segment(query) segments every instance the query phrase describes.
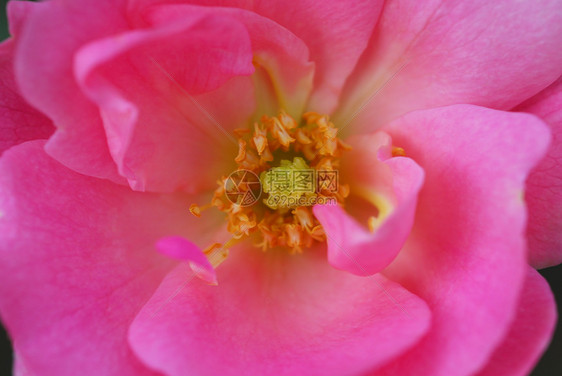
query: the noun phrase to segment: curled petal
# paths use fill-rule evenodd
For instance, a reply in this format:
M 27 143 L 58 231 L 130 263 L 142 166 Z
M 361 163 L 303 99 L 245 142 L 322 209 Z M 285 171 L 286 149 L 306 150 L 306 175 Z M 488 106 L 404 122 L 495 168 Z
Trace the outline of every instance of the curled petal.
M 346 166 L 353 168 L 354 182 L 362 182 L 367 191 L 365 195 L 371 195 L 375 204 L 379 204 L 378 217 L 374 220 L 370 231 L 338 206 L 318 205 L 314 207 L 314 214 L 322 225 L 326 234 L 328 247 L 328 259 L 332 266 L 359 275 L 370 275 L 379 272 L 389 265 L 399 252 L 410 232 L 413 223 L 418 193 L 423 183 L 424 172 L 412 159 L 405 157 L 394 157 L 382 161 L 378 159 L 389 147 L 390 138 L 386 135 L 376 134 L 365 137 L 358 142 L 350 142 L 356 147 L 351 153 L 351 159 Z M 381 137 L 385 143 L 380 145 Z
M 313 83 L 314 70 L 315 65 L 309 60 L 309 50 L 306 44 L 287 29 L 267 18 L 246 10 L 226 7 L 216 7 L 211 9 L 212 15 L 220 15 L 234 19 L 242 23 L 248 32 L 252 47 L 253 61 L 256 71 L 253 80 L 256 90 L 256 99 L 252 98 L 258 104 L 257 115 L 261 116 L 266 114 L 275 115 L 282 108 L 294 117 L 300 117 L 309 98 Z M 208 8 L 196 7 L 184 4 L 167 4 L 149 8 L 146 13 L 145 18 L 154 24 L 170 22 L 184 18 L 196 11 L 200 12 Z M 240 103 L 240 97 L 234 97 L 235 102 Z M 221 105 L 220 111 L 225 112 Z M 278 107 L 274 106 L 277 101 Z
M 224 172 L 224 159 L 218 151 L 227 150 L 232 137 L 227 133 L 248 117 L 252 109 L 252 92 L 245 81 L 231 80 L 227 88 L 223 85 L 234 76 L 252 74 L 251 47 L 247 32 L 241 23 L 231 18 L 203 11 L 198 8 L 179 20 L 161 21 L 151 27 L 127 32 L 93 42 L 80 49 L 75 58 L 75 73 L 82 89 L 100 108 L 111 154 L 123 176 L 127 178 L 132 188 L 141 191 L 173 192 L 180 189 L 192 192 L 213 186 L 217 176 Z M 218 123 L 207 110 L 205 101 L 194 96 L 219 88 L 227 90 L 216 93 L 214 108 L 219 108 L 220 100 L 236 92 L 240 97 L 239 113 L 227 123 Z M 197 168 L 203 159 L 208 168 Z
M 107 141 L 98 109 L 80 90 L 73 73 L 73 59 L 78 49 L 90 41 L 127 30 L 129 26 L 124 16 L 125 0 L 85 0 L 80 2 L 55 1 L 41 2 L 28 6 L 29 13 L 21 19 L 22 23 L 18 28 L 21 32 L 17 39 L 17 46 L 15 60 L 15 76 L 24 98 L 52 120 L 56 127 L 56 131 L 45 146 L 47 153 L 68 167 L 87 175 L 106 178 L 126 185 L 126 180 L 120 176 L 108 150 Z

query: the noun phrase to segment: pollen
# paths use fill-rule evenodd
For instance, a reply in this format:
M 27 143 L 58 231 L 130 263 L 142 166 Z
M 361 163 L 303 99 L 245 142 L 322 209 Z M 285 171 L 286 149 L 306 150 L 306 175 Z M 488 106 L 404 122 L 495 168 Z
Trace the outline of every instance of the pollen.
M 402 157 L 406 156 L 405 150 L 403 148 L 399 147 L 397 147 L 393 146 L 392 151 L 392 156 L 395 157 Z
M 276 117 L 264 116 L 250 128 L 238 129 L 234 132 L 238 142 L 238 152 L 234 159 L 238 169 L 230 176 L 219 179 L 217 188 L 214 192 L 211 203 L 203 206 L 191 205 L 190 212 L 199 218 L 203 209 L 214 207 L 225 213 L 227 220 L 227 229 L 232 235 L 232 239 L 223 246 L 217 242 L 205 250 L 220 249 L 243 238 L 251 238 L 256 246 L 265 251 L 276 248 L 286 248 L 292 253 L 300 253 L 317 242 L 324 242 L 326 238 L 323 228 L 312 212 L 314 204 L 343 204 L 350 191 L 349 184 L 340 184 L 338 173 L 341 154 L 352 148 L 337 137 L 338 130 L 326 115 L 310 112 L 304 114 L 299 122 L 282 110 Z

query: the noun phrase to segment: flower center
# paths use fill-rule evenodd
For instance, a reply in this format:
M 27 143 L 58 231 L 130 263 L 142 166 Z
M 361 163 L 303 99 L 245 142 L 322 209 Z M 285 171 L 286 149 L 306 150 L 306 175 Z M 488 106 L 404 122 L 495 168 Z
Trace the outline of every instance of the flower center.
M 313 215 L 312 208 L 315 204 L 342 204 L 349 193 L 349 185 L 339 183 L 338 167 L 341 153 L 351 148 L 337 137 L 337 130 L 327 116 L 311 112 L 305 113 L 300 124 L 282 110 L 277 117 L 262 117 L 259 123 L 255 123 L 252 129 L 236 129 L 235 133 L 238 139 L 239 150 L 235 160 L 237 164 L 237 171 L 228 177 L 224 177 L 219 181 L 210 204 L 205 207 L 215 207 L 226 214 L 228 222 L 227 228 L 234 238 L 252 237 L 255 245 L 265 250 L 277 247 L 285 247 L 292 253 L 300 253 L 305 248 L 309 248 L 315 242 L 324 242 L 326 236 L 321 225 Z M 193 204 L 189 210 L 198 217 L 202 208 Z M 210 249 L 216 248 L 216 243 Z

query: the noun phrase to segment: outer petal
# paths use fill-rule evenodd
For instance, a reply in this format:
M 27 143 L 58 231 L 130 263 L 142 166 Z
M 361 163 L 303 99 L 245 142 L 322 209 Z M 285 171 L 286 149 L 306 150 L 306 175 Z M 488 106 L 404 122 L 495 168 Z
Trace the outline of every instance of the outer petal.
M 152 28 L 132 31 L 94 42 L 81 49 L 76 56 L 76 74 L 83 89 L 99 105 L 108 137 L 111 154 L 118 165 L 120 173 L 127 178 L 133 189 L 170 192 L 179 189 L 195 190 L 212 186 L 217 177 L 228 172 L 219 170 L 225 163 L 223 152 L 229 142 L 234 156 L 237 143 L 226 132 L 246 122 L 254 107 L 251 86 L 242 92 L 249 92 L 251 101 L 244 94 L 240 96 L 239 114 L 225 125 L 214 124 L 204 117 L 199 101 L 190 96 L 218 88 L 234 75 L 249 74 L 253 71 L 250 43 L 247 32 L 242 24 L 233 19 L 215 15 L 196 8 L 180 20 L 163 20 Z M 214 103 L 214 112 L 221 111 L 220 103 Z M 203 160 L 207 162 L 205 169 L 196 168 Z M 241 88 L 234 83 L 228 90 Z
M 343 172 L 352 170 L 351 177 L 348 181 L 352 182 L 351 191 L 354 195 L 354 188 L 367 190 L 367 194 L 373 196 L 373 206 L 380 204 L 378 208 L 377 226 L 372 233 L 366 228 L 366 222 L 362 225 L 338 206 L 314 206 L 314 213 L 326 232 L 328 248 L 328 259 L 331 265 L 339 269 L 345 270 L 357 275 L 370 275 L 379 272 L 389 265 L 403 246 L 412 227 L 418 194 L 423 182 L 423 170 L 411 159 L 403 157 L 390 158 L 383 161 L 379 160 L 384 149 L 392 148 L 390 137 L 382 135 L 385 140 L 378 146 L 381 133 L 363 137 L 356 142 L 350 142 L 354 148 L 349 155 L 350 159 L 342 167 Z M 377 215 L 374 207 L 370 213 L 368 209 L 360 210 L 366 212 L 362 219 Z M 381 188 L 377 185 L 387 185 Z
M 492 110 L 468 105 L 460 105 L 425 111 L 414 112 L 399 119 L 387 129 L 396 144 L 404 148 L 407 154 L 424 168 L 426 179 L 420 195 L 414 228 L 404 248 L 385 274 L 426 300 L 434 315 L 430 332 L 415 348 L 381 370 L 382 375 L 467 375 L 481 368 L 506 335 L 514 316 L 527 271 L 525 226 L 526 212 L 522 197 L 526 176 L 546 150 L 549 139 L 545 125 L 533 116 Z
M 224 16 L 235 19 L 244 24 L 249 34 L 252 46 L 253 62 L 257 69 L 253 79 L 258 90 L 262 87 L 274 92 L 274 98 L 267 98 L 258 91 L 254 100 L 258 102 L 257 118 L 267 114 L 276 115 L 281 108 L 296 118 L 301 116 L 310 96 L 314 71 L 314 64 L 309 61 L 309 50 L 303 42 L 288 30 L 274 22 L 253 12 L 237 9 L 222 7 L 197 7 L 181 4 L 183 5 L 167 5 L 149 8 L 146 12 L 145 18 L 152 23 L 169 22 L 173 20 L 184 19 L 194 12 L 202 12 L 206 9 L 210 14 Z M 268 108 L 264 102 L 278 102 L 278 107 Z M 222 108 L 216 108 L 217 112 L 223 112 Z M 240 105 L 240 97 L 236 100 Z
M 562 74 L 562 50 L 559 45 L 562 32 L 562 14 L 559 0 L 522 1 L 500 0 L 452 1 L 434 0 L 419 2 L 404 0 L 391 0 L 386 3 L 368 50 L 348 83 L 342 96 L 347 100 L 335 120 L 341 123 L 351 121 L 352 114 L 375 92 L 383 87 L 369 102 L 353 124 L 358 127 L 372 130 L 409 111 L 459 103 L 469 103 L 500 109 L 510 109 L 546 87 Z
M 514 110 L 528 112 L 538 115 L 550 126 L 553 138 L 548 154 L 533 171 L 527 181 L 526 199 L 529 211 L 528 235 L 529 239 L 529 254 L 530 262 L 534 267 L 539 268 L 556 265 L 562 262 L 562 79 Z
M 74 53 L 84 44 L 92 40 L 121 32 L 129 28 L 124 15 L 125 0 L 87 0 L 78 2 L 66 0 L 54 0 L 33 4 L 32 11 L 24 20 L 17 48 L 15 63 L 16 78 L 24 98 L 46 115 L 53 121 L 57 128 L 56 132 L 46 145 L 47 152 L 66 166 L 85 174 L 125 182 L 118 174 L 116 167 L 109 153 L 106 138 L 98 109 L 80 91 L 74 77 L 72 67 Z
M 516 316 L 505 338 L 495 351 L 485 367 L 476 375 L 481 376 L 514 375 L 528 375 L 532 368 L 548 345 L 550 339 L 554 330 L 557 315 L 556 306 L 553 295 L 548 284 L 538 272 L 529 268 L 520 299 Z
M 360 0 L 297 0 L 291 1 L 290 7 L 286 1 L 269 0 L 187 0 L 188 3 L 216 7 L 214 6 L 236 7 L 252 11 L 271 19 L 289 30 L 304 42 L 310 50 L 310 58 L 316 64 L 315 85 L 316 89 L 308 108 L 321 113 L 330 113 L 334 110 L 346 79 L 351 73 L 368 43 L 383 5 L 383 0 L 364 1 Z M 129 9 L 141 9 L 151 4 L 162 3 L 168 3 L 168 0 L 131 0 Z
M 231 255 L 218 270 L 219 285 L 215 287 L 192 283 L 186 285 L 191 273 L 185 265 L 172 271 L 132 324 L 129 338 L 134 351 L 150 366 L 168 375 L 352 375 L 359 374 L 396 355 L 417 341 L 429 325 L 429 312 L 422 301 L 380 275 L 369 278 L 360 278 L 331 268 L 320 253 L 311 250 L 307 255 L 293 257 L 284 253 L 262 253 L 253 248 L 237 247 L 231 251 Z M 184 289 L 168 303 L 164 304 L 181 285 Z
M 152 375 L 129 350 L 125 334 L 132 319 L 151 295 L 163 276 L 175 263 L 157 253 L 154 247 L 156 240 L 166 235 L 202 235 L 206 232 L 201 223 L 191 216 L 185 207 L 186 196 L 161 197 L 156 195 L 135 193 L 124 187 L 72 172 L 49 157 L 42 150 L 43 142 L 34 141 L 12 148 L 3 155 L 0 164 L 0 313 L 27 371 L 34 375 Z
M 0 44 L 0 151 L 0 155 L 10 147 L 29 140 L 48 138 L 53 132 L 54 128 L 50 120 L 29 105 L 20 95 L 14 79 L 13 68 L 13 40 L 7 40 Z

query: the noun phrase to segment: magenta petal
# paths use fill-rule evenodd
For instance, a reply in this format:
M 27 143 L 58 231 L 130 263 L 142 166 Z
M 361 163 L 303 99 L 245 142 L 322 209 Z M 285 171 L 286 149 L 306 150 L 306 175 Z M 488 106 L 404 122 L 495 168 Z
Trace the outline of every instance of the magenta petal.
M 562 31 L 562 14 L 559 0 L 539 0 L 535 1 L 489 0 L 456 1 L 436 0 L 428 1 L 388 0 L 385 4 L 369 46 L 346 86 L 342 99 L 345 103 L 340 109 L 338 121 L 347 122 L 355 111 L 380 89 L 356 118 L 354 124 L 359 128 L 373 130 L 410 111 L 460 103 L 474 104 L 499 109 L 508 110 L 550 85 L 562 74 L 562 50 L 560 46 Z
M 392 173 L 389 183 L 393 186 L 389 190 L 396 193 L 396 205 L 372 234 L 367 228 L 365 224 L 361 225 L 339 206 L 321 205 L 314 206 L 313 212 L 322 225 L 327 236 L 328 252 L 328 260 L 332 266 L 355 274 L 364 276 L 374 274 L 384 269 L 396 257 L 410 232 L 413 222 L 417 200 L 417 195 L 423 183 L 423 171 L 412 159 L 401 157 L 388 159 L 384 162 L 390 169 Z M 384 163 L 376 161 L 363 161 L 365 165 L 370 164 L 373 170 L 377 162 Z
M 198 277 L 210 284 L 217 284 L 216 274 L 214 268 L 198 246 L 182 237 L 176 236 L 170 236 L 159 239 L 156 245 L 157 250 L 162 254 L 178 260 L 187 261 L 191 268 Z
M 258 14 L 277 23 L 303 41 L 310 51 L 310 60 L 315 64 L 314 91 L 308 107 L 311 110 L 323 113 L 330 113 L 335 109 L 346 80 L 353 70 L 371 38 L 385 1 L 379 0 L 364 1 L 360 0 L 292 0 L 289 7 L 287 2 L 275 0 L 192 0 L 188 3 L 207 6 L 216 11 L 220 7 L 231 8 L 241 8 Z M 161 0 L 130 0 L 132 9 L 143 9 L 155 4 L 168 3 Z M 275 28 L 272 28 L 268 36 L 258 36 L 259 39 L 277 39 Z M 286 49 L 280 45 L 279 50 Z M 289 77 L 289 82 L 295 79 Z M 289 68 L 285 66 L 281 70 Z
M 553 138 L 548 153 L 538 166 L 534 169 L 527 180 L 526 197 L 529 213 L 528 233 L 529 241 L 529 261 L 534 267 L 539 268 L 556 265 L 562 262 L 562 78 L 546 89 L 514 110 L 529 112 L 538 116 L 549 125 Z
M 66 1 L 50 1 L 33 4 L 25 18 L 18 39 L 15 61 L 15 72 L 17 81 L 24 98 L 52 120 L 58 129 L 46 145 L 46 151 L 66 166 L 90 176 L 106 178 L 126 184 L 126 180 L 119 176 L 115 164 L 110 155 L 99 111 L 80 91 L 73 74 L 73 58 L 78 49 L 90 41 L 127 30 L 128 24 L 124 16 L 125 0 L 85 0 L 80 2 Z
M 548 129 L 542 121 L 531 115 L 499 111 L 468 105 L 457 105 L 437 109 L 413 112 L 398 119 L 386 130 L 397 144 L 425 170 L 425 183 L 419 195 L 415 221 L 410 237 L 397 258 L 384 272 L 387 277 L 400 283 L 427 302 L 432 312 L 432 327 L 422 341 L 411 350 L 381 370 L 382 375 L 469 375 L 483 367 L 508 332 L 517 310 L 520 293 L 525 281 L 527 271 L 526 208 L 523 198 L 526 177 L 546 152 L 549 140 Z
M 178 190 L 193 192 L 214 186 L 217 177 L 225 173 L 223 155 L 234 154 L 237 146 L 229 132 L 248 119 L 255 106 L 252 87 L 231 79 L 239 75 L 250 75 L 253 70 L 250 40 L 244 25 L 234 19 L 196 8 L 178 20 L 163 20 L 151 27 L 126 32 L 87 44 L 78 51 L 75 61 L 75 72 L 81 88 L 99 106 L 111 154 L 119 169 L 120 174 L 127 178 L 132 188 L 141 191 L 172 192 Z M 226 123 L 216 124 L 203 116 L 204 111 L 211 111 L 210 116 L 224 111 L 222 100 L 237 95 L 239 113 Z M 209 109 L 204 100 L 193 95 L 211 92 L 220 87 L 214 106 Z M 206 168 L 200 168 L 201 161 L 205 161 Z
M 185 202 L 194 199 L 189 196 L 144 194 L 133 192 L 127 187 L 72 172 L 44 153 L 42 141 L 32 141 L 14 147 L 4 153 L 0 160 L 0 314 L 25 368 L 33 375 L 155 375 L 139 362 L 128 346 L 126 335 L 130 322 L 157 287 L 164 275 L 178 263 L 155 252 L 154 245 L 158 239 L 170 234 L 177 234 L 198 240 L 207 234 L 202 225 L 209 226 L 205 218 L 194 218 L 187 209 Z
M 196 7 L 185 4 L 167 4 L 149 8 L 145 17 L 152 24 L 161 24 L 184 19 L 195 12 L 207 12 L 216 16 L 222 16 L 228 19 L 237 20 L 245 26 L 250 38 L 254 64 L 256 71 L 253 77 L 253 81 L 256 86 L 256 98 L 250 99 L 258 102 L 257 117 L 268 113 L 273 114 L 282 108 L 294 117 L 300 117 L 308 101 L 312 87 L 315 68 L 315 64 L 309 60 L 309 50 L 306 44 L 287 29 L 271 20 L 256 13 L 246 10 L 227 7 L 214 7 L 210 8 Z M 215 111 L 224 113 L 224 102 Z M 265 97 L 261 90 L 275 97 L 269 98 Z M 240 103 L 241 99 L 237 96 L 233 101 Z M 275 106 L 276 101 L 279 107 Z
M 295 0 L 291 2 L 290 12 L 287 8 L 287 3 L 283 1 L 260 0 L 255 2 L 254 7 L 255 11 L 279 23 L 304 41 L 310 50 L 312 61 L 316 64 L 315 89 L 309 107 L 313 111 L 331 113 L 338 104 L 340 94 L 346 80 L 353 70 L 372 36 L 373 30 L 383 7 L 383 1 L 378 0 L 364 1 L 353 0 L 349 1 L 333 0 Z
M 188 281 L 190 272 L 186 264 L 179 266 L 168 275 L 131 325 L 128 339 L 136 354 L 149 366 L 169 376 L 200 375 L 323 375 L 362 374 L 391 359 L 416 343 L 429 327 L 430 313 L 422 300 L 380 275 L 367 278 L 359 277 L 333 269 L 320 252 L 310 249 L 308 254 L 296 257 L 286 254 L 265 254 L 254 248 L 238 246 L 232 249 L 229 257 L 217 270 L 221 283 L 216 287 Z M 174 296 L 166 305 L 162 303 Z M 185 287 L 175 295 L 180 286 Z
M 29 140 L 42 139 L 48 138 L 54 132 L 54 127 L 51 121 L 42 114 L 32 107 L 21 97 L 15 81 L 13 69 L 13 55 L 14 45 L 13 40 L 7 40 L 0 44 L 0 91 L 2 94 L 0 97 L 0 155 L 6 150 L 13 146 Z
M 6 6 L 6 11 L 9 24 L 9 29 L 10 35 L 15 36 L 19 35 L 26 18 L 30 14 L 32 10 L 36 5 L 34 2 L 28 1 L 13 0 L 8 2 Z
M 530 372 L 542 353 L 548 346 L 554 330 L 557 316 L 556 305 L 553 295 L 548 284 L 540 274 L 530 267 L 520 297 L 517 313 L 509 331 L 484 368 L 475 376 L 522 375 L 526 375 Z

